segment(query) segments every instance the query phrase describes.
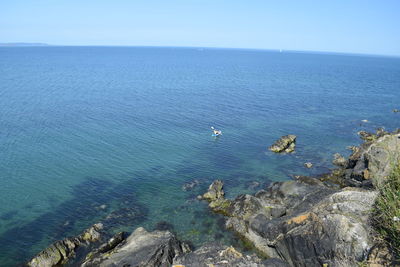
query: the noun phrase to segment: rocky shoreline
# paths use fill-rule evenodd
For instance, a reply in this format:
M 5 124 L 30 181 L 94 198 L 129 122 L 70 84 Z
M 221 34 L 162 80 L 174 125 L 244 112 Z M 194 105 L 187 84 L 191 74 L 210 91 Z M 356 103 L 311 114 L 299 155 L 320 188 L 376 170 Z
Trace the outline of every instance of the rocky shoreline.
M 132 234 L 118 233 L 106 242 L 99 242 L 101 234 L 101 224 L 96 224 L 77 237 L 64 239 L 55 243 L 28 262 L 27 266 L 60 266 L 74 258 L 79 248 L 95 243 L 90 253 L 86 254 L 76 266 L 173 266 L 177 267 L 190 266 L 320 266 L 396 266 L 395 260 L 386 244 L 379 239 L 371 223 L 371 211 L 378 193 L 375 188 L 384 182 L 400 159 L 400 131 L 389 133 L 379 129 L 376 134 L 359 133 L 365 142 L 357 147 L 351 147 L 353 152 L 348 159 L 336 154 L 333 162 L 339 167 L 320 177 L 294 176 L 294 181 L 276 182 L 252 195 L 240 195 L 233 199 L 226 199 L 223 188 L 223 181 L 217 180 L 212 183 L 206 193 L 199 198 L 209 202 L 210 209 L 225 216 L 226 220 L 226 228 L 236 233 L 255 247 L 258 254 L 245 255 L 233 247 L 210 243 L 194 249 L 188 244 L 178 239 L 170 231 L 158 231 L 148 232 L 139 226 Z M 295 136 L 288 142 L 284 142 L 279 150 L 288 153 L 294 150 Z

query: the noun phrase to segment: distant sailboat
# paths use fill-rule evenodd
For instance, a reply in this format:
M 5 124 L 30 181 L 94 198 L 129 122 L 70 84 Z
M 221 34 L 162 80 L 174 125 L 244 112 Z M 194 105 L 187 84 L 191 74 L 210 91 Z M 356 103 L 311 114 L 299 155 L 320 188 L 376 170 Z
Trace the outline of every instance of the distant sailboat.
M 281 54 L 283 50 L 281 49 L 279 51 Z

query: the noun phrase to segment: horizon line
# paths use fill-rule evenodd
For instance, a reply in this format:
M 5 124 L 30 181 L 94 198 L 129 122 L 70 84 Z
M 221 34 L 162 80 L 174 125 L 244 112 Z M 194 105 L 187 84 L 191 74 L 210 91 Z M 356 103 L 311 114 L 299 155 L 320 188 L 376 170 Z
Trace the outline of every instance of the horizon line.
M 209 49 L 215 49 L 238 50 L 245 50 L 266 51 L 270 51 L 302 53 L 330 54 L 345 55 L 363 56 L 384 57 L 390 57 L 399 58 L 400 54 L 379 54 L 356 52 L 341 52 L 335 51 L 313 50 L 299 50 L 291 49 L 269 48 L 250 48 L 240 47 L 204 46 L 194 46 L 154 45 L 111 45 L 81 44 L 77 45 L 57 44 L 53 44 L 38 42 L 0 42 L 0 48 L 3 47 L 126 47 L 159 48 L 186 48 Z

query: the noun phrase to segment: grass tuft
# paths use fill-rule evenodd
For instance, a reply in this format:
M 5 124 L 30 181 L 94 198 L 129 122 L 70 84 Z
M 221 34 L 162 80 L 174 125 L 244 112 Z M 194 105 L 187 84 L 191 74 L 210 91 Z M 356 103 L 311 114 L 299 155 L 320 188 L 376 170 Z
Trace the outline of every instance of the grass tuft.
M 380 193 L 376 201 L 374 211 L 374 224 L 376 229 L 381 236 L 386 240 L 393 251 L 396 257 L 396 258 L 400 257 L 400 162 L 394 169 L 392 173 L 385 182 L 380 185 L 378 189 Z

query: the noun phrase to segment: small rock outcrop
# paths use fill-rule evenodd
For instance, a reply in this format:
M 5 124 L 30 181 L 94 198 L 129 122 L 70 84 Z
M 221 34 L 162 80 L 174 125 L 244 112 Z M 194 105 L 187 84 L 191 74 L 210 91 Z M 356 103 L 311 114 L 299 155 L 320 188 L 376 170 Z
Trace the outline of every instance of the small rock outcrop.
M 285 135 L 287 136 L 283 136 L 279 139 L 271 146 L 268 149 L 276 153 L 283 153 L 281 152 L 289 153 L 293 152 L 295 148 L 296 136 L 294 135 Z
M 372 141 L 376 139 L 376 138 L 375 134 L 367 132 L 368 131 L 360 131 L 356 133 L 359 135 L 362 140 L 367 141 Z
M 347 162 L 346 158 L 341 155 L 342 154 L 336 153 L 333 156 L 334 158 L 332 162 L 335 165 L 341 167 L 345 167 L 347 166 Z
M 312 168 L 313 166 L 314 165 L 310 162 L 306 162 L 305 164 L 304 162 L 304 166 L 307 168 Z
M 215 180 L 209 187 L 208 191 L 200 198 L 207 200 L 209 203 L 209 207 L 215 212 L 221 213 L 223 214 L 227 214 L 227 210 L 228 210 L 231 204 L 231 200 L 225 199 L 224 194 L 225 196 L 223 189 L 223 182 L 220 180 Z
M 100 231 L 102 230 L 103 226 L 102 224 L 95 224 L 80 235 L 76 237 L 70 238 L 66 238 L 60 241 L 57 241 L 34 257 L 32 260 L 27 263 L 28 266 L 33 267 L 44 267 L 59 266 L 67 263 L 69 259 L 73 257 L 77 248 L 82 245 L 86 245 L 92 242 L 95 242 L 99 240 L 101 235 Z
M 188 245 L 176 239 L 174 235 L 168 231 L 159 231 L 147 232 L 143 227 L 138 227 L 125 241 L 120 239 L 119 235 L 114 237 L 100 248 L 87 256 L 86 260 L 81 267 L 96 266 L 106 267 L 123 266 L 152 267 L 169 267 L 172 265 L 175 258 L 191 251 Z
M 383 129 L 385 128 L 378 128 L 375 134 L 373 133 L 368 132 L 364 131 L 359 131 L 358 134 L 360 137 L 362 139 L 367 142 L 371 142 L 376 140 L 377 139 L 381 137 L 389 134 L 388 132 Z

